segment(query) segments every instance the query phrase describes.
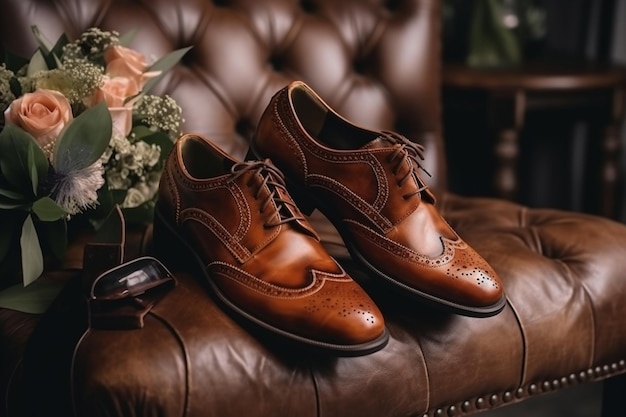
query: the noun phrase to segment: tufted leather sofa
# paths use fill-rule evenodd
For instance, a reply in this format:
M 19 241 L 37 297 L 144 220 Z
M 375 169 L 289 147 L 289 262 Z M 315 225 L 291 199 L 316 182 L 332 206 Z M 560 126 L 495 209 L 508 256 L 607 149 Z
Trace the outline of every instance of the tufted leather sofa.
M 459 234 L 493 265 L 505 284 L 508 303 L 501 313 L 488 319 L 453 315 L 385 294 L 371 294 L 383 310 L 392 337 L 387 347 L 371 355 L 353 358 L 334 358 L 267 342 L 226 316 L 196 282 L 181 271 L 178 289 L 163 300 L 141 330 L 91 335 L 89 355 L 79 358 L 73 374 L 72 411 L 79 415 L 157 416 L 460 416 L 517 402 L 579 384 L 608 380 L 604 415 L 622 415 L 614 400 L 626 391 L 623 375 L 626 371 L 626 227 L 608 219 L 570 212 L 528 208 L 507 201 L 463 197 L 446 192 L 446 173 L 456 168 L 445 164 L 439 84 L 441 1 L 433 0 L 0 0 L 0 37 L 5 48 L 25 56 L 35 49 L 29 26 L 35 24 L 52 40 L 65 31 L 71 39 L 91 25 L 123 32 L 139 29 L 132 46 L 149 55 L 160 56 L 173 49 L 194 45 L 186 57 L 160 84 L 161 91 L 171 94 L 184 109 L 185 129 L 211 137 L 230 153 L 243 158 L 258 119 L 272 95 L 292 79 L 304 79 L 341 114 L 363 126 L 396 130 L 426 145 L 426 167 L 433 175 L 430 183 L 439 198 L 439 208 Z M 29 401 L 46 401 L 51 396 L 20 384 L 17 375 L 22 355 L 41 317 L 0 309 L 0 387 L 4 395 L 0 415 L 12 415 L 20 391 L 30 392 Z M 312 218 L 330 252 L 343 259 L 347 255 L 333 229 L 317 214 Z M 82 250 L 78 242 L 63 268 L 47 272 L 46 279 L 70 278 L 79 273 Z M 133 233 L 125 255 L 130 258 L 149 248 L 150 230 Z M 58 381 L 47 386 L 50 391 L 63 386 L 68 375 L 58 375 Z M 45 405 L 52 415 L 60 415 L 52 403 Z

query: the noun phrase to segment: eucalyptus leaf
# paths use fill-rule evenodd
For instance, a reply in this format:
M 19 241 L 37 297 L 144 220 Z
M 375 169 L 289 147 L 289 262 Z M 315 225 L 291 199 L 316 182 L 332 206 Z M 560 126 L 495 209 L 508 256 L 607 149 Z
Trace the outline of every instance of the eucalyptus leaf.
M 162 57 L 153 64 L 149 69 L 149 71 L 161 71 L 161 74 L 147 81 L 142 90 L 142 94 L 146 94 L 162 79 L 165 74 L 179 62 L 182 58 L 192 47 L 186 47 L 174 51 Z
M 95 106 L 83 112 L 64 128 L 56 142 L 53 157 L 53 165 L 58 172 L 67 173 L 88 167 L 97 161 L 105 151 L 110 141 L 112 133 L 112 123 L 111 116 L 105 102 L 103 101 Z
M 50 54 L 46 58 L 48 64 L 50 68 L 56 68 L 60 67 L 61 63 L 59 58 L 63 53 L 63 47 L 69 43 L 69 39 L 64 32 L 57 40 L 55 44 L 50 51 Z
M 26 210 L 30 210 L 31 204 L 32 203 L 21 202 L 17 202 L 7 201 L 2 198 L 0 198 L 0 209 L 7 210 L 21 209 Z
M 58 205 L 55 201 L 48 197 L 42 197 L 34 202 L 32 207 L 32 211 L 36 214 L 39 219 L 45 222 L 52 222 L 60 219 L 65 217 L 67 213 Z
M 132 30 L 130 31 L 125 33 L 119 36 L 119 41 L 122 46 L 129 47 L 129 46 L 132 42 L 138 32 L 137 30 Z
M 67 233 L 68 235 L 67 226 L 67 222 L 64 218 L 51 222 L 47 222 L 43 224 L 46 245 L 51 251 L 54 257 L 59 260 L 63 260 L 68 244 Z
M 19 212 L 15 210 L 0 210 L 0 222 L 3 226 L 0 235 L 0 263 L 2 262 L 9 251 L 17 243 L 19 234 L 23 223 L 27 215 L 27 213 L 23 211 Z
M 29 169 L 29 174 L 32 186 L 33 195 L 37 195 L 37 191 L 39 183 L 39 179 L 37 167 L 35 162 L 34 147 L 29 146 L 27 150 L 27 166 Z
M 42 52 L 38 49 L 34 54 L 31 59 L 28 65 L 27 74 L 28 78 L 32 76 L 38 72 L 42 71 L 46 71 L 49 69 L 47 65 L 46 61 Z
M 43 152 L 35 142 L 31 135 L 9 122 L 0 133 L 0 169 L 6 181 L 20 192 L 35 195 L 33 184 L 33 177 L 40 181 L 47 175 L 48 167 L 48 162 Z
M 16 97 L 18 97 L 22 96 L 22 87 L 19 81 L 16 77 L 12 77 L 9 81 L 9 85 L 11 93 Z
M 4 308 L 34 314 L 41 314 L 46 311 L 65 285 L 65 283 L 57 280 L 38 280 L 27 287 L 18 284 L 0 291 L 0 308 Z
M 24 288 L 40 277 L 43 272 L 43 255 L 37 233 L 31 216 L 28 215 L 22 227 L 22 231 L 20 239 L 21 257 L 22 262 L 23 282 Z
M 6 64 L 6 68 L 14 72 L 15 73 L 28 64 L 29 60 L 21 56 L 14 54 L 9 51 L 5 50 L 4 63 Z
M 15 191 L 0 187 L 0 197 L 6 197 L 7 199 L 21 201 L 23 200 L 25 196 L 21 193 Z

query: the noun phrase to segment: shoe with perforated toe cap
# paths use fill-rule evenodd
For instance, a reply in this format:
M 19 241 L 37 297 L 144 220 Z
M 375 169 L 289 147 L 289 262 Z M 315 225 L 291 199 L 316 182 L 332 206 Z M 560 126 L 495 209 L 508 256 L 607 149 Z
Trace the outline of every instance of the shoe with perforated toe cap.
M 218 148 L 209 140 L 196 135 L 185 135 L 178 139 L 167 160 L 161 179 L 155 212 L 154 241 L 158 251 L 165 257 L 181 259 L 179 253 L 171 248 L 182 249 L 208 282 L 211 291 L 226 308 L 247 322 L 283 337 L 343 356 L 353 356 L 371 353 L 385 347 L 389 337 L 382 314 L 368 295 L 323 248 L 316 233 L 299 210 L 286 190 L 281 172 L 268 161 L 237 161 Z
M 358 127 L 337 114 L 311 88 L 301 81 L 294 81 L 274 95 L 260 121 L 250 149 L 257 155 L 270 158 L 285 174 L 291 192 L 305 214 L 310 214 L 317 207 L 337 228 L 353 259 L 363 265 L 377 281 L 456 313 L 479 317 L 495 315 L 503 309 L 506 301 L 501 281 L 490 265 L 453 230 L 439 213 L 435 205 L 435 197 L 421 177 L 423 153 L 423 147 L 394 132 L 374 131 Z

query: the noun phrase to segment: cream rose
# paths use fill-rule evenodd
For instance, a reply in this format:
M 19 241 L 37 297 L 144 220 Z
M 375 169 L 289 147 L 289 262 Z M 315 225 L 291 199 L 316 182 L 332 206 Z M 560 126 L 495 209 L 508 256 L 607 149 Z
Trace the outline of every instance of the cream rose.
M 95 91 L 92 97 L 87 101 L 86 105 L 90 107 L 94 106 L 102 101 L 106 103 L 112 118 L 114 136 L 127 136 L 130 132 L 132 128 L 132 102 L 126 102 L 127 99 L 139 93 L 139 87 L 134 79 L 125 77 L 111 77 L 105 76 L 103 85 Z
M 161 71 L 156 71 L 146 72 L 147 69 L 146 60 L 143 54 L 134 50 L 118 45 L 106 49 L 104 53 L 104 57 L 106 64 L 106 73 L 116 77 L 127 77 L 135 80 L 141 89 L 147 80 L 158 75 Z
M 39 89 L 31 93 L 27 93 L 13 101 L 10 106 L 5 111 L 5 120 L 14 124 L 20 127 L 33 136 L 40 147 L 48 150 L 57 138 L 64 126 L 70 122 L 73 118 L 70 104 L 64 95 L 57 91 L 44 89 Z

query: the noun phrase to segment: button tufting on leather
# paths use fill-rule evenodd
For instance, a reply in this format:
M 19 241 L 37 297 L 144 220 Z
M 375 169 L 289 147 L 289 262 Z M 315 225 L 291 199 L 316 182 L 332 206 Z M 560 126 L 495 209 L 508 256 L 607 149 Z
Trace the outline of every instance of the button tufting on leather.
M 476 408 L 478 409 L 482 409 L 486 407 L 487 405 L 487 404 L 484 398 L 480 397 L 476 399 Z
M 502 399 L 504 403 L 508 403 L 509 402 L 513 399 L 513 394 L 510 392 L 508 391 L 504 393 Z
M 471 405 L 470 401 L 467 401 L 467 400 L 463 402 L 461 408 L 463 412 L 467 412 L 471 410 Z

